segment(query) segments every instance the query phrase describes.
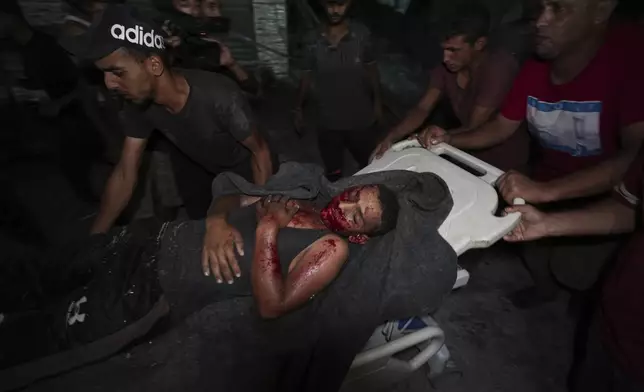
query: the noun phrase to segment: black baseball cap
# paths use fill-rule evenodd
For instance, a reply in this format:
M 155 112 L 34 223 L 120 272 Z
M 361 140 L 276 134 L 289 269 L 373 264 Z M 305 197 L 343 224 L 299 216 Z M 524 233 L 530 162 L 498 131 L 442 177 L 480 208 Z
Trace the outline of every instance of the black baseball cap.
M 323 0 L 323 3 L 326 4 L 331 4 L 344 5 L 348 3 L 350 1 L 348 0 Z
M 140 15 L 136 10 L 129 6 L 120 4 L 109 4 L 100 16 L 95 19 L 89 27 L 87 32 L 81 35 L 65 38 L 60 41 L 61 46 L 70 53 L 84 60 L 96 61 L 121 48 L 130 48 L 148 52 L 159 53 L 165 51 L 164 32 L 152 22 Z

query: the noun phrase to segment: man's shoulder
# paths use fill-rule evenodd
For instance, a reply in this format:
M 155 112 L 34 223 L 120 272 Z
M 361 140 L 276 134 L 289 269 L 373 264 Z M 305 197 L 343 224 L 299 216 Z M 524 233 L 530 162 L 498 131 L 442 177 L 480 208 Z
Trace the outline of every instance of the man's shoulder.
M 202 86 L 218 86 L 220 85 L 225 88 L 236 85 L 231 79 L 221 73 L 208 71 L 197 69 L 181 69 L 177 71 L 185 77 L 191 88 Z
M 548 77 L 550 68 L 550 64 L 546 61 L 540 60 L 536 58 L 531 58 L 524 62 L 520 69 L 517 80 L 533 80 L 537 83 L 543 82 L 538 77 Z
M 516 56 L 515 56 L 507 50 L 503 48 L 497 48 L 490 51 L 485 57 L 483 61 L 486 67 L 490 67 L 501 68 L 505 71 L 508 70 L 517 70 L 519 67 L 519 61 Z
M 358 37 L 363 38 L 367 38 L 371 35 L 371 31 L 370 30 L 366 25 L 359 21 L 355 20 L 351 20 L 349 23 L 351 33 Z
M 183 69 L 179 71 L 186 79 L 193 94 L 197 95 L 204 94 L 205 96 L 218 97 L 226 97 L 234 93 L 241 92 L 241 90 L 237 84 L 228 77 L 220 73 L 207 71 L 196 69 Z

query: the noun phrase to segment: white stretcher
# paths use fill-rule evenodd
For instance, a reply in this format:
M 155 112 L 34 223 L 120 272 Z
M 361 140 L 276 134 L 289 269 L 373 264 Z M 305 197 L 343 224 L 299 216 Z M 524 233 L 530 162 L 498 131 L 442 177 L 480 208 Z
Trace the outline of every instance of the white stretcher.
M 520 214 L 516 213 L 501 217 L 495 216 L 498 205 L 498 195 L 494 186 L 502 171 L 464 152 L 446 144 L 440 144 L 428 150 L 424 148 L 415 140 L 406 140 L 396 144 L 379 159 L 373 161 L 357 174 L 363 174 L 391 170 L 404 170 L 435 173 L 445 181 L 453 198 L 453 208 L 439 229 L 439 233 L 459 255 L 471 249 L 489 247 L 513 229 L 519 222 Z M 442 373 L 449 358 L 449 352 L 446 346 L 444 333 L 430 315 L 424 315 L 404 320 L 391 321 L 377 328 L 361 353 L 357 355 L 342 388 L 342 392 L 357 391 L 375 391 L 401 380 L 425 364 L 429 364 L 429 378 Z M 454 289 L 465 286 L 469 279 L 469 272 L 459 267 Z M 401 359 L 399 355 L 415 347 L 418 352 L 410 359 Z M 513 204 L 523 204 L 522 200 L 516 199 Z M 469 172 L 455 163 L 469 167 Z

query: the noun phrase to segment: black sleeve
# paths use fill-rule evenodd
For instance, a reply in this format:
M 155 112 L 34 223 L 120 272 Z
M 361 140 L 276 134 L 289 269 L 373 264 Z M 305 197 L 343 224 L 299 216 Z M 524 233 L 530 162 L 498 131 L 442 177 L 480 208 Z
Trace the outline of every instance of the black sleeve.
M 376 54 L 375 43 L 371 34 L 371 33 L 367 27 L 362 27 L 360 34 L 361 50 L 362 60 L 364 64 L 368 64 L 376 62 L 377 55 Z
M 142 139 L 146 139 L 150 137 L 154 129 L 152 125 L 145 117 L 145 115 L 136 109 L 130 106 L 126 106 L 119 114 L 124 134 L 127 137 Z
M 232 81 L 226 79 L 227 88 L 222 89 L 220 94 L 216 97 L 215 106 L 217 109 L 216 111 L 222 124 L 225 128 L 237 141 L 242 142 L 252 135 L 254 118 L 250 106 L 245 96 L 239 87 Z

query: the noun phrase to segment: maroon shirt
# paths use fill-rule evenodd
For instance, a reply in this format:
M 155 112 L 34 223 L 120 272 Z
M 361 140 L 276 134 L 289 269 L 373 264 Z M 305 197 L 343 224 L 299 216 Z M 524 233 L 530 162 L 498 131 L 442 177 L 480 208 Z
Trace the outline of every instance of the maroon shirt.
M 457 84 L 457 74 L 449 71 L 442 64 L 432 70 L 431 75 L 430 88 L 436 88 L 449 99 L 452 108 L 462 126 L 468 126 L 473 109 L 477 106 L 499 110 L 519 70 L 519 64 L 516 58 L 508 52 L 500 50 L 485 53 L 478 67 L 472 72 L 469 84 L 464 89 Z M 529 148 L 529 138 L 525 132 L 517 132 L 509 139 L 500 145 L 484 150 L 470 152 L 475 156 L 505 171 L 511 169 L 519 169 L 527 163 Z
M 539 143 L 538 156 L 534 176 L 538 181 L 547 181 L 588 168 L 615 156 L 621 148 L 621 129 L 644 120 L 644 53 L 639 48 L 644 37 L 641 27 L 615 25 L 608 33 L 603 45 L 583 71 L 574 79 L 567 83 L 556 85 L 552 83 L 550 76 L 551 63 L 534 60 L 527 61 L 518 75 L 502 109 L 502 116 L 514 121 L 527 121 L 531 133 Z
M 457 84 L 457 74 L 450 71 L 442 64 L 433 69 L 431 73 L 430 88 L 435 88 L 441 91 L 449 100 L 455 114 L 463 126 L 468 125 L 472 111 L 475 106 L 493 108 L 499 108 L 503 102 L 519 69 L 518 61 L 509 53 L 503 50 L 499 50 L 492 52 L 484 53 L 481 63 L 472 73 L 468 85 L 463 89 Z
M 605 339 L 607 344 L 619 362 L 629 373 L 638 376 L 644 382 L 644 231 L 642 227 L 643 207 L 642 203 L 644 175 L 644 149 L 642 149 L 625 176 L 621 184 L 615 188 L 613 194 L 616 199 L 638 212 L 638 227 L 627 244 L 622 250 L 616 264 L 607 279 L 604 285 L 600 306 Z

